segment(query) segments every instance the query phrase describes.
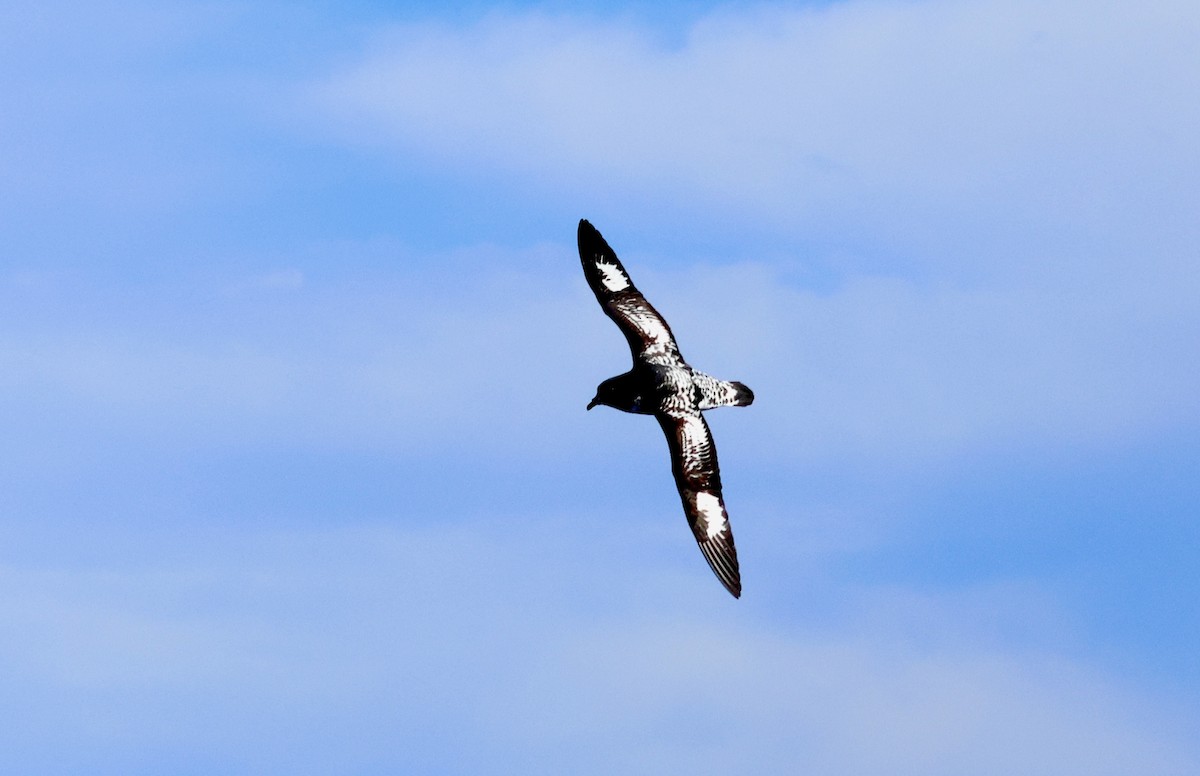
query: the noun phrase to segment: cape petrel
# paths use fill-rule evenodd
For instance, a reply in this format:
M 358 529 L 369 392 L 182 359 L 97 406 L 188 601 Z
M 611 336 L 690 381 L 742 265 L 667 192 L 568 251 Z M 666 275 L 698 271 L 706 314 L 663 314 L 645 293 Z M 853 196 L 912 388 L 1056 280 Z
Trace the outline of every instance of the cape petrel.
M 599 232 L 586 220 L 579 221 L 578 246 L 585 277 L 605 313 L 616 323 L 630 345 L 634 366 L 626 373 L 603 381 L 586 409 L 602 404 L 630 413 L 654 415 L 665 433 L 670 451 L 673 474 L 688 522 L 705 559 L 727 590 L 736 598 L 741 596 L 741 582 L 734 540 L 724 505 L 716 449 L 702 411 L 723 406 L 745 406 L 753 403 L 753 392 L 741 382 L 723 381 L 691 368 L 683 359 L 669 325 L 636 288 L 618 258 Z

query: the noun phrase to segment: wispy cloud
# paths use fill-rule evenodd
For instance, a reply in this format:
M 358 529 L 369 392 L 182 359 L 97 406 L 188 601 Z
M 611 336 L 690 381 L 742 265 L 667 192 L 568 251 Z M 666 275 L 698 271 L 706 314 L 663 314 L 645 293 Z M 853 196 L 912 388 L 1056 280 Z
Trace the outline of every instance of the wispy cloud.
M 296 270 L 160 293 L 152 305 L 140 304 L 134 287 L 45 293 L 41 314 L 56 310 L 56 334 L 24 332 L 0 339 L 1 389 L 12 400 L 35 408 L 53 400 L 70 406 L 73 424 L 92 412 L 134 434 L 231 441 L 249 434 L 319 445 L 508 457 L 515 446 L 545 463 L 598 429 L 574 416 L 598 381 L 627 367 L 624 341 L 586 293 L 569 243 L 522 251 L 469 250 L 444 270 L 398 268 L 363 283 L 348 278 L 313 283 Z M 955 457 L 1022 449 L 1027 454 L 1121 444 L 1169 427 L 1200 423 L 1193 370 L 1200 341 L 1200 306 L 1186 284 L 1149 293 L 1134 282 L 1121 287 L 1100 280 L 1089 288 L 1000 282 L 986 288 L 873 276 L 857 277 L 823 293 L 799 288 L 766 263 L 666 271 L 625 253 L 637 281 L 672 321 L 687 356 L 702 368 L 753 384 L 761 401 L 726 432 L 762 465 L 819 465 L 847 459 L 902 472 Z M 174 295 L 169 328 L 161 326 L 164 293 Z
M 158 561 L 108 559 L 100 569 L 58 570 L 8 566 L 0 573 L 5 621 L 18 625 L 23 637 L 3 643 L 6 695 L 23 700 L 22 725 L 53 726 L 88 752 L 105 752 L 101 773 L 146 766 L 156 751 L 204 751 L 225 772 L 282 767 L 375 769 L 438 762 L 441 768 L 603 773 L 626 769 L 682 774 L 807 767 L 835 774 L 1030 772 L 1052 774 L 1188 773 L 1198 754 L 1156 701 L 1105 679 L 1085 664 L 990 641 L 966 623 L 962 606 L 946 600 L 882 599 L 877 591 L 839 591 L 888 609 L 885 622 L 764 628 L 757 609 L 709 608 L 699 617 L 683 580 L 630 566 L 615 584 L 639 595 L 616 607 L 609 564 L 629 543 L 596 546 L 562 521 L 534 521 L 518 534 L 480 526 L 418 530 L 375 526 L 281 534 L 237 530 L 161 544 Z M 8 761 L 52 769 L 75 756 L 8 726 L 3 734 Z M 649 533 L 636 537 L 650 546 L 668 542 Z M 936 635 L 947 626 L 961 635 L 957 642 Z
M 467 163 L 549 181 L 583 206 L 589 189 L 619 187 L 636 203 L 659 197 L 743 225 L 767 219 L 809 242 L 755 263 L 698 280 L 677 274 L 659 286 L 685 343 L 727 342 L 732 369 L 755 378 L 765 401 L 813 410 L 770 418 L 758 433 L 806 456 L 845 450 L 923 461 L 982 447 L 1068 445 L 1118 440 L 1198 418 L 1192 364 L 1200 337 L 1200 286 L 1190 261 L 1200 234 L 1189 204 L 1200 199 L 1199 107 L 1187 96 L 1200 88 L 1189 40 L 1200 30 L 1200 15 L 1191 4 L 973 3 L 851 3 L 803 9 L 771 8 L 713 13 L 694 24 L 680 46 L 667 46 L 637 26 L 539 15 L 494 15 L 470 27 L 406 26 L 376 36 L 360 60 L 316 89 L 320 102 L 351 136 L 368 137 L 398 156 L 435 155 L 441 164 Z M 811 292 L 794 288 L 779 271 L 790 264 L 828 269 L 834 289 Z M 632 203 L 616 223 L 639 224 L 660 214 Z M 657 230 L 669 234 L 681 220 L 671 215 Z M 735 311 L 720 300 L 742 300 Z
M 0 10 L 1 80 L 13 98 L 0 118 L 13 269 L 0 277 L 0 611 L 5 763 L 29 772 L 305 772 L 452 772 L 1195 773 L 1195 661 L 1194 444 L 1170 446 L 1200 423 L 1194 368 L 1200 346 L 1197 87 L 1195 3 L 883 2 L 722 9 L 667 37 L 627 17 L 510 12 L 372 29 L 362 8 L 183 5 L 178 12 L 114 1 L 89 12 Z M 659 430 L 643 418 L 582 412 L 596 382 L 626 367 L 628 350 L 581 280 L 571 232 L 579 215 L 602 227 L 697 367 L 749 383 L 759 396 L 752 409 L 711 413 L 749 591 L 741 602 L 723 599 L 685 531 Z
M 614 188 L 717 205 L 724 211 L 818 229 L 827 217 L 885 216 L 888 229 L 907 235 L 925 208 L 954 203 L 976 220 L 983 215 L 1052 225 L 1065 217 L 1103 231 L 1115 209 L 1155 201 L 1155 208 L 1138 212 L 1153 219 L 1166 194 L 1195 194 L 1196 149 L 1189 139 L 1200 132 L 1200 111 L 1189 97 L 1200 86 L 1190 49 L 1200 17 L 1189 3 L 927 3 L 850 3 L 798 10 L 779 8 L 717 13 L 696 22 L 681 47 L 666 47 L 635 26 L 542 16 L 494 16 L 470 28 L 400 27 L 375 39 L 360 63 L 322 84 L 316 93 L 349 133 L 391 144 L 402 154 L 436 154 L 442 163 L 482 164 L 557 182 L 564 187 Z

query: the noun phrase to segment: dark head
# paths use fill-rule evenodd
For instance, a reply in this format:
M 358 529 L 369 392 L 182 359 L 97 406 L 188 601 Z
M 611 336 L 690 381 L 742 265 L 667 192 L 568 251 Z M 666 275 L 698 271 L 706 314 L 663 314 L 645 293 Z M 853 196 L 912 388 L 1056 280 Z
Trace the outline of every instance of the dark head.
M 587 406 L 588 411 L 598 405 L 609 406 L 626 412 L 639 413 L 649 412 L 644 407 L 643 391 L 632 373 L 626 373 L 603 381 L 597 388 L 596 395 Z
M 597 387 L 595 397 L 587 404 L 587 409 L 590 410 L 594 407 L 600 405 L 610 406 L 620 408 L 618 403 L 617 388 L 614 382 L 617 378 L 611 378 L 603 382 Z

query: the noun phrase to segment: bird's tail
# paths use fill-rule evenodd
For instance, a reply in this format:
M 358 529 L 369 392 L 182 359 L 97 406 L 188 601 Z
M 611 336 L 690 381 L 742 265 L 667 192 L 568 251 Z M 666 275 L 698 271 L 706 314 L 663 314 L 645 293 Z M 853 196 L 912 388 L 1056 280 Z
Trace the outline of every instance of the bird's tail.
M 754 393 L 742 382 L 720 380 L 704 373 L 693 372 L 693 377 L 700 389 L 701 396 L 700 409 L 705 410 L 723 406 L 746 406 L 752 403 L 754 399 Z

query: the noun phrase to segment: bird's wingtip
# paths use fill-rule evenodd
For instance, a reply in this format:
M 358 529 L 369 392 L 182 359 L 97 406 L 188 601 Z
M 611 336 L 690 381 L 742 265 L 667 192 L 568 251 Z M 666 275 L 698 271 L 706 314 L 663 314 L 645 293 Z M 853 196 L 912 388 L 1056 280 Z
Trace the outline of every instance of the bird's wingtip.
M 737 599 L 741 599 L 742 585 L 736 552 L 730 534 L 726 534 L 729 538 L 714 537 L 698 542 L 701 551 L 713 572 L 726 590 Z
M 599 253 L 606 249 L 607 245 L 599 231 L 586 219 L 581 219 L 578 228 L 577 238 L 581 251 L 588 253 Z
M 736 599 L 740 599 L 742 592 L 742 582 L 739 569 L 735 566 L 732 578 L 727 579 L 723 578 L 720 580 L 729 593 Z

